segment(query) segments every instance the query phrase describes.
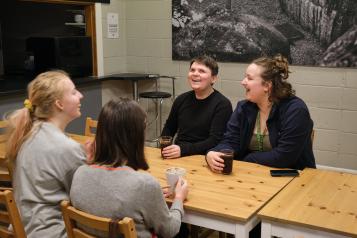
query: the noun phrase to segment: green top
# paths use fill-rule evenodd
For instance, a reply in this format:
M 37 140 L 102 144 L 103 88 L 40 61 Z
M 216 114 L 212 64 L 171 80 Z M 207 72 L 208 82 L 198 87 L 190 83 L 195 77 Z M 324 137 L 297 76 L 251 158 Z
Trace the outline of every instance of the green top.
M 260 121 L 260 111 L 258 111 L 256 122 L 255 126 L 256 130 L 254 130 L 254 132 L 250 142 L 249 149 L 252 151 L 260 151 L 258 152 L 270 151 L 272 148 L 269 140 L 269 136 L 265 136 L 268 135 L 267 127 L 264 128 L 263 132 L 261 132 Z

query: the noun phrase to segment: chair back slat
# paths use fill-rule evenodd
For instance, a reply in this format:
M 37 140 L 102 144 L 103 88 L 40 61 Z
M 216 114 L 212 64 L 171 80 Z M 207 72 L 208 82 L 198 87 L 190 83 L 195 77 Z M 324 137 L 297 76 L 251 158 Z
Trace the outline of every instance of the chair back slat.
M 69 201 L 61 201 L 61 206 L 63 217 L 65 224 L 68 238 L 96 238 L 84 230 L 77 226 L 77 223 L 89 228 L 99 231 L 108 233 L 111 220 L 110 218 L 106 218 L 93 215 L 79 210 L 70 205 Z M 118 222 L 118 226 L 119 232 L 123 234 L 125 238 L 136 238 L 137 236 L 134 221 L 130 218 L 126 217 Z
M 5 132 L 7 125 L 7 121 L 0 120 L 0 143 L 2 143 L 6 141 L 6 136 Z
M 14 238 L 14 237 L 13 233 L 8 230 L 7 227 L 1 227 L 0 225 L 0 237 L 3 238 Z
M 74 237 L 77 238 L 95 238 L 97 237 L 88 234 L 79 229 L 75 228 L 73 230 Z
M 110 219 L 106 218 L 103 218 L 92 215 L 81 211 L 76 209 L 72 206 L 69 206 L 67 212 L 68 210 L 68 215 L 74 220 L 85 226 L 94 228 L 97 230 L 103 231 L 107 232 L 109 230 L 108 226 Z
M 311 134 L 311 140 L 312 144 L 313 144 L 315 137 L 315 131 L 316 130 L 312 129 Z
M 84 135 L 87 136 L 89 136 L 94 137 L 95 135 L 96 134 L 92 132 L 92 131 L 97 128 L 97 123 L 98 123 L 97 121 L 92 119 L 91 117 L 87 117 L 86 120 L 85 127 L 85 131 Z
M 11 222 L 9 218 L 9 215 L 7 211 L 0 211 L 0 222 L 10 224 Z

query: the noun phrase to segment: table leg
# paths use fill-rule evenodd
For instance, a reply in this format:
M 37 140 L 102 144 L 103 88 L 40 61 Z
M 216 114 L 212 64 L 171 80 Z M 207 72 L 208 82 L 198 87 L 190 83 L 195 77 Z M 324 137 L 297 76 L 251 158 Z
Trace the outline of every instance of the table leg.
M 271 238 L 271 224 L 266 222 L 262 221 L 261 226 L 261 238 Z
M 133 94 L 133 100 L 138 101 L 138 81 L 136 80 L 132 80 Z

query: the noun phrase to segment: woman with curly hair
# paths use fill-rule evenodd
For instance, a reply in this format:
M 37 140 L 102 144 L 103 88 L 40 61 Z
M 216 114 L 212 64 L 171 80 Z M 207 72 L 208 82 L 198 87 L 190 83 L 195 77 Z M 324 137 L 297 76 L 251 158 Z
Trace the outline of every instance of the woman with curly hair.
M 312 147 L 311 135 L 313 126 L 313 122 L 310 116 L 309 111 L 305 103 L 299 98 L 295 96 L 295 92 L 292 88 L 291 84 L 287 81 L 289 74 L 287 59 L 280 55 L 278 55 L 273 58 L 264 57 L 254 60 L 246 69 L 245 77 L 241 83 L 246 92 L 246 100 L 240 101 L 227 124 L 227 128 L 223 140 L 215 147 L 210 150 L 206 156 L 207 163 L 212 171 L 219 173 L 223 170 L 224 164 L 219 151 L 222 149 L 233 149 L 235 152 L 235 159 L 280 168 L 285 168 L 302 169 L 306 167 L 316 168 Z

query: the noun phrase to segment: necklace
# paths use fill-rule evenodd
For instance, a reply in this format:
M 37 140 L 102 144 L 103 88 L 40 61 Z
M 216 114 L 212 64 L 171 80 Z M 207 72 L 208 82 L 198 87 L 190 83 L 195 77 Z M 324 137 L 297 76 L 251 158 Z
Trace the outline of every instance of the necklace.
M 256 122 L 257 132 L 256 138 L 257 138 L 258 149 L 259 151 L 263 151 L 263 143 L 265 135 L 267 128 L 267 127 L 264 128 L 263 133 L 261 133 L 260 116 L 260 111 L 258 111 Z

